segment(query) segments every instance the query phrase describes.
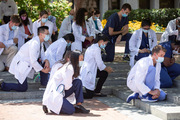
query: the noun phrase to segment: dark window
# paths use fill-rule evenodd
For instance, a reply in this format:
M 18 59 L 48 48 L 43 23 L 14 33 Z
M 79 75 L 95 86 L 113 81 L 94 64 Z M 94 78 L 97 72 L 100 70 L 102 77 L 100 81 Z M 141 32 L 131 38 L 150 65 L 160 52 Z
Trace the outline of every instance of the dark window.
M 139 0 L 139 8 L 142 9 L 150 9 L 150 0 Z
M 160 0 L 160 8 L 174 8 L 174 0 Z

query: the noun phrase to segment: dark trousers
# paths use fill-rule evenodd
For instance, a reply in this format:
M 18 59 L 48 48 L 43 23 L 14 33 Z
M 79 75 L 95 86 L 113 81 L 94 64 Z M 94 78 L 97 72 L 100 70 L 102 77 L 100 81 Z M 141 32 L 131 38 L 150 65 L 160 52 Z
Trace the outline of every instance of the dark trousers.
M 180 75 L 180 64 L 175 63 L 169 67 L 163 67 L 161 68 L 160 77 L 160 84 L 161 82 L 160 87 L 163 88 L 168 88 L 172 87 L 173 83 L 172 81 L 177 77 Z
M 84 99 L 83 96 L 82 81 L 80 79 L 76 79 L 74 80 L 73 81 L 72 86 L 69 90 L 65 90 L 65 97 L 63 98 L 63 102 L 61 110 L 61 113 L 66 114 L 73 114 L 75 112 L 75 108 L 74 107 L 66 98 L 68 97 L 73 93 L 75 93 L 76 103 L 83 103 Z
M 97 73 L 97 74 L 96 78 L 99 78 L 96 86 L 95 90 L 93 91 L 86 88 L 84 89 L 86 89 L 86 93 L 84 93 L 84 97 L 85 99 L 89 99 L 93 98 L 94 94 L 94 92 L 96 93 L 100 93 L 102 89 L 102 87 L 108 76 L 108 72 L 104 70 L 102 71 L 101 72 L 98 68 Z
M 46 86 L 48 82 L 50 74 L 49 73 L 45 73 L 40 71 L 40 79 L 41 85 Z M 44 67 L 45 63 L 44 64 L 43 62 L 42 67 Z
M 103 57 L 103 61 L 106 62 L 113 62 L 115 54 L 115 45 L 117 37 L 115 37 L 110 40 L 112 41 L 108 43 L 105 49 L 106 51 L 106 57 Z M 130 53 L 129 46 L 129 41 L 132 35 L 133 34 L 127 33 L 126 35 L 122 36 L 121 42 L 122 41 L 126 41 L 125 50 L 125 52 L 123 53 L 128 54 Z
M 56 31 L 54 36 L 53 33 L 51 37 L 53 43 L 54 42 L 58 39 L 58 31 Z

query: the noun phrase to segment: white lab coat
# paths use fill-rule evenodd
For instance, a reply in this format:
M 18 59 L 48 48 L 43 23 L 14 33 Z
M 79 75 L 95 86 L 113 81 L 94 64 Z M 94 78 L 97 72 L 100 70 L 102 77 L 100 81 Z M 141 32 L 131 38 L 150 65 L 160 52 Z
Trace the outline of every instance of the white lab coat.
M 144 95 L 152 90 L 148 88 L 145 84 L 145 80 L 149 67 L 149 66 L 153 66 L 153 62 L 152 57 L 150 54 L 148 57 L 145 57 L 139 60 L 131 70 L 128 76 L 127 81 L 127 85 L 132 91 L 141 94 L 139 95 Z M 154 89 L 159 89 L 160 91 L 160 77 L 161 65 L 160 63 L 156 63 L 156 67 L 155 84 Z
M 16 3 L 15 4 L 14 0 L 9 0 L 5 3 L 1 2 L 0 5 L 0 19 L 3 19 L 3 16 L 11 16 L 19 13 L 18 12 L 18 11 Z
M 82 80 L 83 86 L 87 88 L 88 89 L 93 91 L 95 88 L 95 83 L 97 71 L 97 69 L 98 67 L 100 71 L 104 70 L 106 67 L 106 66 L 103 62 L 101 56 L 101 50 L 98 44 L 98 43 L 94 44 L 93 44 L 89 47 L 87 49 L 85 53 L 84 62 L 81 68 L 80 73 L 80 79 Z
M 62 23 L 60 29 L 58 37 L 58 39 L 61 38 L 67 34 L 72 33 L 71 28 L 72 30 L 72 26 L 70 17 L 69 16 L 65 18 Z
M 176 28 L 176 19 L 172 20 L 168 23 L 167 28 L 166 28 L 164 33 L 162 34 L 160 42 L 161 43 L 169 41 L 169 36 L 174 35 L 178 36 L 178 30 Z
M 142 38 L 142 34 L 143 32 L 141 27 L 140 29 L 135 31 L 131 37 L 129 42 L 130 56 L 131 56 L 130 59 L 130 66 L 133 67 L 134 65 L 134 57 L 138 55 L 140 46 L 141 46 Z M 152 30 L 150 29 L 148 33 L 149 45 L 150 50 L 152 51 L 152 50 L 157 44 L 157 40 L 156 33 Z
M 41 21 L 38 20 L 34 22 L 33 25 L 33 31 L 34 37 L 38 36 L 38 29 L 41 25 Z M 45 26 L 48 26 L 49 28 L 49 32 L 50 36 L 52 36 L 53 28 L 54 28 L 54 24 L 48 20 L 45 24 Z M 50 44 L 49 44 L 48 40 L 47 42 L 44 42 L 46 48 L 48 48 Z
M 9 48 L 10 46 L 15 45 L 15 44 L 13 39 L 9 40 L 8 41 L 9 37 L 9 33 L 10 29 L 9 27 L 9 23 L 7 24 L 3 24 L 5 25 L 0 26 L 0 42 L 2 42 L 5 46 L 5 49 Z M 18 27 L 14 32 L 14 38 L 18 38 Z M 4 48 L 0 48 L 0 55 L 1 55 L 4 49 Z
M 25 42 L 25 39 L 27 39 L 29 35 L 25 34 L 25 30 L 23 25 L 19 27 L 19 31 L 18 44 L 18 51 Z M 30 33 L 32 34 L 33 33 L 32 30 L 32 21 L 29 17 L 29 23 L 31 23 L 27 25 L 28 28 Z
M 86 37 L 87 36 L 82 35 L 82 27 L 76 24 L 76 22 L 73 22 L 72 26 L 73 30 L 73 33 L 75 37 L 75 42 L 73 42 L 71 46 L 71 50 L 78 50 L 82 51 L 82 42 L 84 42 Z M 89 36 L 93 36 L 95 39 L 95 32 L 92 26 L 89 22 L 85 21 L 86 25 L 87 32 Z
M 102 33 L 103 29 L 100 19 L 97 19 L 97 25 L 99 30 L 96 29 L 94 21 L 92 17 L 91 17 L 88 19 L 92 26 L 95 32 L 95 34 Z
M 43 105 L 46 105 L 48 109 L 49 109 L 56 113 L 57 114 L 59 114 L 63 103 L 63 95 L 59 93 L 56 91 L 57 87 L 61 84 L 64 84 L 65 86 L 65 90 L 69 90 L 72 86 L 72 79 L 73 81 L 72 77 L 74 73 L 73 67 L 69 62 L 63 65 L 63 67 L 60 63 L 55 69 L 56 69 L 60 67 L 62 67 L 56 71 L 53 75 L 51 78 L 50 76 L 50 78 L 45 91 L 43 97 Z
M 50 63 L 50 67 L 51 67 L 55 64 L 54 63 L 62 59 L 63 57 L 63 55 L 65 52 L 67 44 L 66 40 L 63 38 L 61 38 L 51 44 L 48 48 L 45 53 L 46 58 L 48 59 Z
M 34 69 L 37 72 L 41 71 L 43 68 L 37 61 L 40 55 L 42 62 L 46 59 L 45 56 L 43 47 L 43 43 L 40 43 L 39 36 L 34 37 L 34 38 L 23 45 L 13 59 L 11 63 L 9 71 L 10 73 L 15 75 L 15 77 L 21 84 L 25 81 L 26 77 L 33 78 L 34 74 Z M 40 45 L 41 47 L 41 53 L 40 50 Z

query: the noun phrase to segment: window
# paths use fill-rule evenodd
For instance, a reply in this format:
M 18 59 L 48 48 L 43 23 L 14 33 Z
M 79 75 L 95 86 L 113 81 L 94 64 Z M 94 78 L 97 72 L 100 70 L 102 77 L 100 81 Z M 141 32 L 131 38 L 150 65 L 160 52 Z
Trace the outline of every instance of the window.
M 160 3 L 160 8 L 174 8 L 174 0 L 161 0 L 159 1 Z

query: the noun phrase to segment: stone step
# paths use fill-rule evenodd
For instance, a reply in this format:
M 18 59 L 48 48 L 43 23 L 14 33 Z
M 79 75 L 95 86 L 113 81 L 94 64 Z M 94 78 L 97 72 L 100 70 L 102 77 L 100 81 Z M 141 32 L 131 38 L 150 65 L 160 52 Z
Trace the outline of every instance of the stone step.
M 133 120 L 163 120 L 159 118 L 146 112 L 144 112 L 144 111 L 137 108 L 136 107 L 124 102 L 124 101 L 114 96 L 109 96 L 107 97 L 98 97 L 94 99 L 96 99 L 107 105 L 117 111 L 124 115 Z
M 135 105 L 136 107 L 141 109 L 145 111 L 146 112 L 151 113 L 151 114 L 160 118 L 164 120 L 179 120 L 180 118 L 180 106 L 174 103 L 170 102 L 171 100 L 157 102 L 153 103 L 143 102 L 141 100 L 137 99 L 133 101 L 132 100 L 130 104 Z M 113 89 L 113 94 L 117 97 L 118 97 L 123 100 L 126 101 L 126 99 L 128 96 L 128 95 L 132 93 L 130 90 L 128 90 L 126 86 L 122 87 Z

